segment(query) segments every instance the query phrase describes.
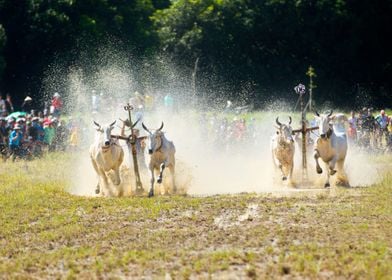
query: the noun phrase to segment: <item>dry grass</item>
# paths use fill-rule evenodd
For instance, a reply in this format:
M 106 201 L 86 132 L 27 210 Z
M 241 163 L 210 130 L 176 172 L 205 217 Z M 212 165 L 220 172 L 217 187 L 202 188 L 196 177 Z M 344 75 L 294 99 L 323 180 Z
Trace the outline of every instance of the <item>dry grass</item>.
M 0 175 L 0 279 L 29 278 L 108 278 L 143 277 L 162 278 L 170 276 L 174 278 L 270 278 L 350 278 L 387 279 L 392 277 L 392 176 L 387 176 L 382 183 L 368 188 L 336 189 L 316 194 L 301 194 L 284 197 L 254 194 L 225 195 L 208 197 L 194 197 L 178 196 L 149 198 L 97 198 L 73 196 L 66 192 L 70 170 L 70 156 L 55 154 L 39 161 L 2 164 Z

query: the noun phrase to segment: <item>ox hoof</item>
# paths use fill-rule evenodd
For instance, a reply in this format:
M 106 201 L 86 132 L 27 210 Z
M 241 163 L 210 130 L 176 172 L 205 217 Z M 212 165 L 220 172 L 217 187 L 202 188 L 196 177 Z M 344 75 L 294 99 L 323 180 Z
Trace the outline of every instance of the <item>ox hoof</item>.
M 325 188 L 329 188 L 330 187 L 330 183 L 326 183 L 324 186 Z
M 286 181 L 287 179 L 287 177 L 286 176 L 282 176 L 282 181 Z
M 162 178 L 158 178 L 157 181 L 157 183 L 161 184 L 162 182 Z
M 148 197 L 153 197 L 154 196 L 154 192 L 151 190 L 148 195 Z
M 330 174 L 331 176 L 335 174 L 336 174 L 337 171 L 332 169 L 330 169 Z
M 318 174 L 321 174 L 322 173 L 322 169 L 319 167 L 317 167 L 316 170 Z

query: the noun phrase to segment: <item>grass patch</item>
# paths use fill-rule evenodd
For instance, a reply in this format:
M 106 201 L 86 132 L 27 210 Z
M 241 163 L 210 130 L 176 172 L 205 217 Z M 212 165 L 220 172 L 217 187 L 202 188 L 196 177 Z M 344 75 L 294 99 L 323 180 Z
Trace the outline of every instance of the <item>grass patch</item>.
M 86 278 L 163 277 L 168 274 L 175 278 L 209 277 L 266 278 L 276 278 L 285 275 L 309 278 L 359 278 L 386 279 L 392 276 L 392 258 L 391 254 L 392 238 L 392 174 L 387 175 L 380 184 L 368 188 L 338 189 L 336 196 L 327 193 L 289 197 L 273 197 L 256 194 L 224 195 L 201 198 L 178 196 L 149 198 L 97 198 L 73 196 L 66 191 L 69 183 L 67 179 L 71 171 L 71 155 L 53 154 L 40 160 L 29 162 L 3 163 L 0 174 L 0 275 L 5 278 L 63 278 L 75 279 Z M 257 215 L 249 219 L 239 219 L 247 210 L 249 205 L 257 205 Z M 223 221 L 224 227 L 217 223 L 217 218 Z M 64 172 L 58 173 L 59 165 Z

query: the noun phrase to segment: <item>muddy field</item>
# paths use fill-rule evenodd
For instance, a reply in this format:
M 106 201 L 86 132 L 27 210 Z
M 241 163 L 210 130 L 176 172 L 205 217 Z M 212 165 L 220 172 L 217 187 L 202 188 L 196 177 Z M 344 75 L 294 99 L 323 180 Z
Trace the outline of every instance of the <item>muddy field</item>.
M 314 278 L 325 279 L 348 278 L 387 279 L 392 277 L 392 175 L 387 172 L 380 183 L 364 188 L 332 188 L 328 190 L 297 191 L 264 193 L 244 193 L 228 195 L 197 196 L 193 195 L 161 196 L 151 199 L 143 197 L 104 198 L 72 195 L 67 191 L 71 186 L 69 170 L 73 170 L 73 155 L 52 154 L 41 160 L 26 163 L 22 162 L 4 164 L 0 172 L 0 279 L 59 278 L 100 279 L 142 278 L 147 279 L 204 279 L 209 277 L 222 279 L 301 278 Z M 377 159 L 380 164 L 390 162 L 391 157 L 384 156 Z

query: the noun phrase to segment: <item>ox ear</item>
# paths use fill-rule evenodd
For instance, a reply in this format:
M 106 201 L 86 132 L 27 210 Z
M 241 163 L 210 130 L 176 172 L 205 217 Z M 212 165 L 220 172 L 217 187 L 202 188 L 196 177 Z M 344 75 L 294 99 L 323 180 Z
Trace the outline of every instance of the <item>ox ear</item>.
M 291 125 L 292 121 L 292 119 L 290 115 L 289 118 L 289 123 L 287 124 Z
M 151 133 L 148 129 L 144 124 L 142 121 L 142 126 L 144 130 L 148 132 L 150 135 Z
M 116 121 L 116 120 L 108 126 L 113 127 L 115 125 Z

